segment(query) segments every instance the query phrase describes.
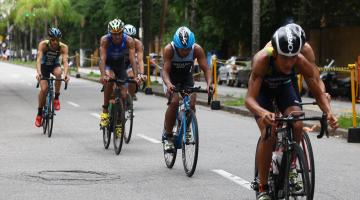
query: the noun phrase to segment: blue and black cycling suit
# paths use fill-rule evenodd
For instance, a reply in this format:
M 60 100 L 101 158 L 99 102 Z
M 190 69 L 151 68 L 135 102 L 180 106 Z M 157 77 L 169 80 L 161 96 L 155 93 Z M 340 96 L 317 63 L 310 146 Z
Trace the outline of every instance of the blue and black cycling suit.
M 45 48 L 41 62 L 41 73 L 43 77 L 48 78 L 50 77 L 50 73 L 52 73 L 55 68 L 60 67 L 60 62 L 59 57 L 61 54 L 61 48 L 64 44 L 60 42 L 59 43 L 58 47 L 54 49 L 50 47 L 50 42 L 49 40 L 45 40 L 46 47 Z
M 171 83 L 175 86 L 179 85 L 182 87 L 193 87 L 194 85 L 194 79 L 192 73 L 194 65 L 194 45 L 193 45 L 191 50 L 187 56 L 183 58 L 179 56 L 173 43 L 172 41 L 171 44 L 173 51 L 173 56 L 171 62 L 170 79 Z
M 108 41 L 109 45 L 106 50 L 107 54 L 105 65 L 105 69 L 108 70 L 112 70 L 117 78 L 125 80 L 127 77 L 125 61 L 125 56 L 127 48 L 126 45 L 127 35 L 123 32 L 122 42 L 118 44 L 114 44 L 112 38 L 111 34 L 107 34 L 106 37 Z
M 275 100 L 277 106 L 281 112 L 284 112 L 288 107 L 293 106 L 298 106 L 297 102 L 302 102 L 298 91 L 298 87 L 296 74 L 294 67 L 290 74 L 284 74 L 276 70 L 273 56 L 272 55 L 272 51 L 268 51 L 269 53 L 269 57 L 270 61 L 266 75 L 263 78 L 262 84 L 259 93 L 258 97 L 256 99 L 260 106 L 266 109 L 271 112 L 274 112 L 273 100 Z

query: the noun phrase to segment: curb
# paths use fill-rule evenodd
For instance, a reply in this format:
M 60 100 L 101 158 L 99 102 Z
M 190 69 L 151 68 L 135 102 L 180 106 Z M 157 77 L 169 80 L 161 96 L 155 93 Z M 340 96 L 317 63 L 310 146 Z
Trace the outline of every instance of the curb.
M 253 114 L 245 108 L 241 107 L 229 106 L 225 106 L 221 105 L 221 109 L 220 110 L 228 112 L 235 114 L 237 114 L 248 117 L 253 117 Z M 335 131 L 329 131 L 329 135 L 331 136 L 340 137 L 346 139 L 348 138 L 348 129 L 339 128 Z M 100 81 L 96 78 L 92 78 L 86 77 L 86 74 L 80 73 L 81 77 L 79 78 L 91 81 L 100 83 Z M 211 107 L 206 103 L 208 102 L 200 99 L 197 99 L 197 104 L 202 106 Z M 165 95 L 161 90 L 161 92 L 154 90 L 154 86 L 153 89 L 153 94 L 156 96 L 165 97 Z M 318 124 L 315 122 L 303 122 L 304 126 L 312 127 L 312 126 Z M 75 77 L 76 77 L 76 75 L 70 74 L 70 76 Z

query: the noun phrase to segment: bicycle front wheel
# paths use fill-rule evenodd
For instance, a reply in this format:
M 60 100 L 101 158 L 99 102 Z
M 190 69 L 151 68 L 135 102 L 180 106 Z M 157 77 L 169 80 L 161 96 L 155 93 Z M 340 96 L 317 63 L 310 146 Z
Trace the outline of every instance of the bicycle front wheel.
M 199 147 L 199 139 L 198 126 L 196 116 L 194 112 L 190 111 L 187 118 L 188 122 L 185 133 L 183 136 L 182 141 L 182 156 L 183 164 L 185 172 L 188 177 L 191 177 L 195 171 L 197 163 Z
M 53 128 L 54 114 L 55 116 L 54 109 L 53 97 L 51 97 L 50 102 L 48 108 L 49 108 L 48 111 L 48 115 L 47 120 L 48 118 L 48 123 L 47 127 L 48 129 L 47 134 L 48 132 L 48 137 L 51 137 Z
M 110 144 L 111 138 L 111 132 L 109 128 L 108 127 L 104 127 L 102 128 L 103 134 L 103 142 L 105 149 L 109 149 L 108 148 Z
M 123 104 L 121 98 L 119 102 L 119 103 L 114 104 L 113 111 L 113 138 L 114 148 L 116 155 L 119 155 L 121 151 L 124 137 L 125 116 L 125 114 Z
M 301 148 L 298 144 L 294 144 L 293 149 L 289 156 L 290 158 L 287 163 L 285 172 L 284 187 L 285 200 L 296 199 L 302 199 L 307 200 L 311 199 L 310 190 L 310 184 L 308 166 L 305 159 L 303 150 Z
M 303 150 L 305 156 L 305 160 L 307 161 L 309 172 L 310 187 L 310 191 L 311 199 L 313 199 L 315 186 L 315 168 L 314 157 L 312 147 L 309 136 L 307 133 L 308 132 L 303 132 L 303 139 L 301 142 L 301 146 Z
M 133 100 L 130 94 L 127 94 L 125 106 L 125 127 L 124 136 L 125 142 L 127 145 L 130 141 L 132 133 L 133 123 L 133 117 L 134 119 L 133 112 Z

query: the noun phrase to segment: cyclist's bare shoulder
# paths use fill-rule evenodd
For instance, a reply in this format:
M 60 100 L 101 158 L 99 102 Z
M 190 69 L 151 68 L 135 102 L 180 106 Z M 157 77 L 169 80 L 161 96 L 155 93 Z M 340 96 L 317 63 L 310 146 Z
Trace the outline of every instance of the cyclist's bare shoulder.
M 164 49 L 164 51 L 163 55 L 164 59 L 171 59 L 173 55 L 173 49 L 171 45 L 172 44 L 167 44 Z
M 143 50 L 143 45 L 141 41 L 136 38 L 134 38 L 135 47 L 136 51 Z
M 314 63 L 315 63 L 315 57 L 314 52 L 311 46 L 309 45 L 311 44 L 305 43 L 301 51 L 301 54 L 304 55 L 304 56 L 309 62 Z
M 252 72 L 253 70 L 254 74 L 263 75 L 267 72 L 267 70 L 269 63 L 270 59 L 269 58 L 269 54 L 267 49 L 265 48 L 262 49 L 254 55 L 252 62 Z

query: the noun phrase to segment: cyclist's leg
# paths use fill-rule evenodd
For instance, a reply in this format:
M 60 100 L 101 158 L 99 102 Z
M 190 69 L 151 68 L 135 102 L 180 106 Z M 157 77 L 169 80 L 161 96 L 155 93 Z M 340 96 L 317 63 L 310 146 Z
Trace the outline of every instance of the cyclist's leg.
M 131 97 L 135 97 L 135 93 L 137 85 L 134 83 L 128 83 L 128 91 L 131 96 Z M 131 65 L 130 66 L 127 70 L 127 77 L 130 78 L 134 78 L 134 75 L 132 70 Z
M 58 65 L 54 67 L 52 71 L 52 73 L 56 78 L 57 79 L 61 79 L 62 71 L 61 67 L 59 66 L 61 65 Z M 55 81 L 55 94 L 60 94 L 61 82 L 62 81 Z
M 283 115 L 288 115 L 292 112 L 297 111 L 301 111 L 301 107 L 295 102 L 301 102 L 300 96 L 294 86 L 289 84 L 290 85 L 286 85 L 281 88 L 280 88 L 282 92 L 280 94 L 277 99 L 277 104 L 279 108 Z M 302 121 L 298 121 L 294 123 L 293 122 L 293 127 L 294 139 L 298 144 L 302 139 L 302 131 L 303 125 Z
M 40 91 L 38 96 L 39 102 L 38 106 L 39 109 L 44 107 L 45 105 L 45 99 L 48 87 L 48 83 L 47 80 L 41 80 L 40 83 Z M 49 78 L 50 76 L 50 72 L 49 67 L 45 65 L 41 65 L 41 73 L 43 78 Z
M 165 131 L 168 136 L 172 136 L 172 130 L 175 123 L 176 118 L 176 114 L 179 104 L 179 95 L 176 93 L 172 93 L 172 94 L 168 91 L 166 91 L 166 95 L 167 97 L 171 96 L 171 99 L 166 111 L 165 116 Z
M 109 102 L 113 87 L 113 83 L 109 83 L 109 82 L 104 85 L 104 99 L 102 109 L 103 107 L 103 113 L 108 113 L 108 108 Z M 114 73 L 109 66 L 106 66 L 105 68 L 105 72 L 107 76 L 111 78 L 115 78 L 115 74 Z
M 258 174 L 260 183 L 259 188 L 259 193 L 265 192 L 264 190 L 267 185 L 268 180 L 268 176 L 271 162 L 273 147 L 275 140 L 274 133 L 270 136 L 266 136 L 266 125 L 258 118 L 256 118 L 257 123 L 261 133 L 261 138 L 258 145 L 256 156 L 256 162 L 258 166 Z M 272 112 L 274 111 L 273 104 L 272 105 L 273 93 L 268 89 L 262 88 L 259 93 L 257 99 L 256 99 L 260 106 Z

